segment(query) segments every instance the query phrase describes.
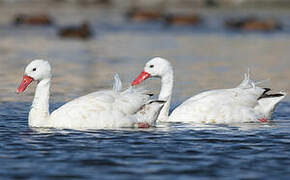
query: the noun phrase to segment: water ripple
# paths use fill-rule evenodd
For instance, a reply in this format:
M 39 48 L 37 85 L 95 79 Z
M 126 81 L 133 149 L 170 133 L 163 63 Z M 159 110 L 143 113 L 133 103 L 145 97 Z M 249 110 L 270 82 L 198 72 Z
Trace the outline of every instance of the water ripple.
M 92 130 L 84 131 L 41 128 L 27 128 L 27 110 L 28 103 L 3 102 L 0 108 L 0 162 L 2 166 L 0 173 L 2 178 L 36 178 L 59 179 L 67 178 L 72 179 L 93 179 L 97 178 L 108 179 L 163 179 L 167 178 L 172 179 L 204 178 L 249 179 L 263 178 L 268 179 L 287 179 L 290 175 L 289 165 L 290 161 L 290 119 L 289 115 L 290 103 L 281 103 L 274 114 L 274 124 L 264 125 L 254 123 L 229 125 L 199 125 L 179 123 L 161 123 L 157 127 L 145 130 L 127 129 L 103 130 Z M 52 108 L 57 108 L 61 104 L 55 104 Z

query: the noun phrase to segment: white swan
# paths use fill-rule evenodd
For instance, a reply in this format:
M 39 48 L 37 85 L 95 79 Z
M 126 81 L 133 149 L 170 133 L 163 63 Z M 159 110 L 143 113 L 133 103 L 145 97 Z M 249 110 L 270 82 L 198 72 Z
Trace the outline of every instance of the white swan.
M 157 121 L 185 122 L 206 123 L 225 123 L 248 122 L 267 122 L 270 118 L 277 104 L 286 96 L 286 92 L 282 92 L 274 94 L 266 94 L 271 89 L 258 87 L 256 83 L 250 79 L 249 74 L 245 74 L 245 78 L 241 84 L 235 88 L 229 89 L 210 90 L 196 95 L 188 99 L 175 109 L 174 109 L 169 118 L 168 116 L 171 99 L 173 84 L 173 69 L 169 61 L 159 57 L 156 57 L 147 62 L 142 73 L 132 82 L 132 85 L 136 85 L 150 77 L 161 77 L 161 90 L 158 98 L 161 100 L 167 101 L 160 113 Z
M 37 85 L 33 102 L 29 115 L 28 123 L 30 127 L 51 127 L 58 128 L 81 129 L 109 128 L 130 127 L 148 127 L 154 124 L 164 103 L 163 101 L 151 101 L 147 104 L 148 96 L 145 90 L 140 89 L 134 89 L 130 88 L 122 92 L 121 91 L 122 85 L 117 75 L 115 78 L 115 82 L 113 90 L 98 91 L 75 99 L 65 104 L 50 114 L 49 111 L 49 99 L 51 79 L 51 66 L 47 61 L 41 60 L 34 60 L 26 67 L 22 82 L 17 90 L 17 94 L 23 92 L 32 81 L 36 81 Z

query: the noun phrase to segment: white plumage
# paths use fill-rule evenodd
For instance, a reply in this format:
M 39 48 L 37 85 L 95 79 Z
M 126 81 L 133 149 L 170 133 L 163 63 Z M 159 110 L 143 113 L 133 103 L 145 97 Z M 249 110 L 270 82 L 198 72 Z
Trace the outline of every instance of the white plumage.
M 225 123 L 248 122 L 260 122 L 270 118 L 278 102 L 280 102 L 286 95 L 285 91 L 275 94 L 265 94 L 271 89 L 258 87 L 256 83 L 250 79 L 249 73 L 244 75 L 245 77 L 241 84 L 235 88 L 227 89 L 212 90 L 200 93 L 190 98 L 185 101 L 175 109 L 173 111 L 169 117 L 168 116 L 169 108 L 173 85 L 173 69 L 168 61 L 162 58 L 157 57 L 146 63 L 144 70 L 137 79 L 132 82 L 132 86 L 138 84 L 142 81 L 151 76 L 160 77 L 162 86 L 159 98 L 160 99 L 167 101 L 167 103 L 163 108 L 158 119 L 159 121 L 182 122 L 209 123 Z
M 59 128 L 82 129 L 110 128 L 129 127 L 138 127 L 138 123 L 146 123 L 153 126 L 164 103 L 165 102 L 157 101 L 158 102 L 153 101 L 146 104 L 149 98 L 145 89 L 139 88 L 130 88 L 124 91 L 121 91 L 122 87 L 122 83 L 117 75 L 115 77 L 115 82 L 112 90 L 108 90 L 98 91 L 75 99 L 65 104 L 50 114 L 49 113 L 49 92 L 51 77 L 51 69 L 49 63 L 43 60 L 33 60 L 26 68 L 23 80 L 17 91 L 22 93 L 33 80 L 38 82 L 35 95 L 31 109 L 29 113 L 29 126 L 34 127 L 50 127 Z M 148 108 L 139 109 L 144 106 Z M 145 113 L 140 114 L 140 110 Z

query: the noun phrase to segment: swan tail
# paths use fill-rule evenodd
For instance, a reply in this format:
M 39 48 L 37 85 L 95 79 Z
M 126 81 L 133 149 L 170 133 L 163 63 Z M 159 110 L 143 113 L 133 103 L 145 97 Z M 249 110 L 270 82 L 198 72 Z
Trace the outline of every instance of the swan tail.
M 268 88 L 264 88 L 266 89 L 264 93 L 258 98 L 258 103 L 255 108 L 256 111 L 264 115 L 266 119 L 271 119 L 272 114 L 274 111 L 279 102 L 283 99 L 284 99 L 287 94 L 286 92 L 282 91 L 278 93 L 274 93 L 272 94 L 266 93 L 271 90 Z
M 116 73 L 114 76 L 113 90 L 114 94 L 114 99 L 113 108 L 116 109 L 120 110 L 123 114 L 127 115 L 131 115 L 137 111 L 141 106 L 147 102 L 151 94 L 148 92 L 150 91 L 143 87 L 134 88 L 131 86 L 127 89 L 123 91 L 122 90 L 122 83 L 118 74 Z
M 143 105 L 148 101 L 150 97 L 148 94 L 149 91 L 147 89 L 140 87 L 136 88 L 130 87 L 124 91 L 120 92 L 115 100 L 114 106 L 119 109 L 125 114 L 127 115 L 131 115 L 134 113 Z
M 167 101 L 157 100 L 149 100 L 142 106 L 141 107 L 136 113 L 136 117 L 138 122 L 141 123 L 146 123 L 150 125 L 150 126 L 154 126 L 156 122 L 162 108 L 166 102 Z

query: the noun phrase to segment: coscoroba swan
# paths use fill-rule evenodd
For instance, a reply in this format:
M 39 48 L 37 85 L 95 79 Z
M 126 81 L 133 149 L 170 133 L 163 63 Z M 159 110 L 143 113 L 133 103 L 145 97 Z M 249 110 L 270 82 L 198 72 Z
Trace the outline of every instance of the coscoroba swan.
M 225 123 L 248 122 L 266 122 L 270 119 L 277 104 L 286 96 L 286 92 L 281 92 L 274 94 L 266 94 L 271 89 L 258 87 L 256 83 L 250 79 L 249 74 L 245 74 L 245 77 L 242 83 L 237 87 L 229 89 L 222 89 L 206 91 L 196 95 L 188 99 L 175 109 L 168 118 L 173 85 L 173 69 L 169 61 L 160 57 L 156 57 L 147 62 L 142 73 L 132 82 L 132 85 L 136 85 L 140 83 L 144 80 L 150 77 L 157 77 L 161 78 L 161 90 L 158 98 L 167 102 L 162 109 L 157 121 L 185 122 L 206 123 Z
M 34 60 L 26 67 L 22 82 L 17 90 L 17 94 L 23 92 L 32 81 L 36 81 L 37 85 L 34 98 L 31 109 L 29 113 L 28 124 L 32 127 L 50 127 L 59 128 L 82 129 L 108 128 L 131 127 L 148 127 L 153 125 L 158 116 L 161 109 L 165 102 L 163 101 L 148 101 L 148 96 L 144 89 L 136 89 L 130 88 L 124 91 L 121 91 L 122 85 L 117 75 L 115 78 L 115 84 L 113 90 L 108 90 L 98 91 L 75 99 L 65 104 L 50 114 L 49 111 L 49 99 L 51 79 L 51 66 L 47 61 L 41 60 Z

